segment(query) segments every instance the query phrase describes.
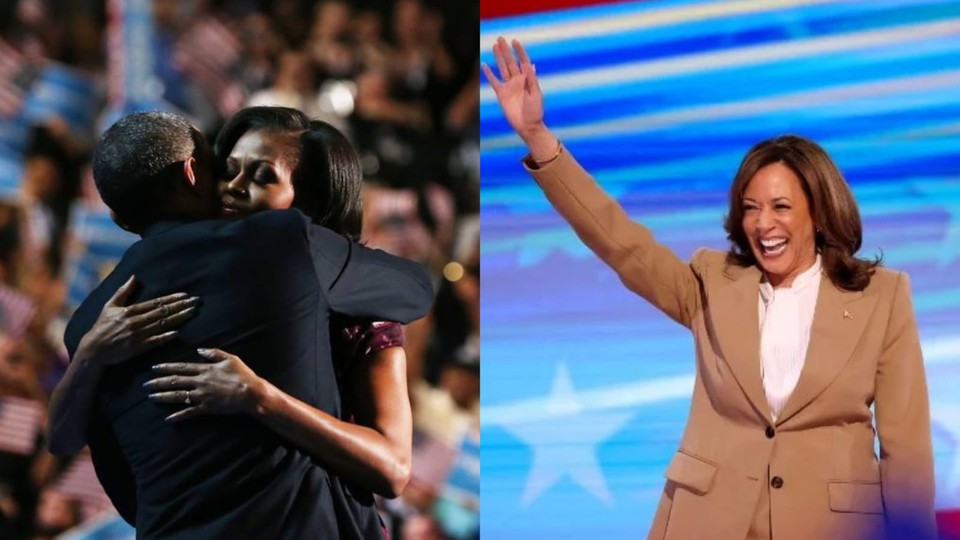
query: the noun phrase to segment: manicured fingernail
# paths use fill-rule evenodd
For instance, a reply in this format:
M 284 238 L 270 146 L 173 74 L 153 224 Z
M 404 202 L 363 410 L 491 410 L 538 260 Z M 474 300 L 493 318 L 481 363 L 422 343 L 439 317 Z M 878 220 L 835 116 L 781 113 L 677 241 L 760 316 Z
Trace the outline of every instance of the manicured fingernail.
M 198 348 L 197 350 L 198 354 L 205 356 L 209 356 L 214 352 L 210 349 L 202 348 Z
M 189 298 L 189 302 L 194 303 L 198 303 L 200 299 L 200 297 L 198 296 L 194 296 Z
M 154 365 L 150 368 L 154 371 L 159 371 L 161 368 L 161 366 L 159 365 Z

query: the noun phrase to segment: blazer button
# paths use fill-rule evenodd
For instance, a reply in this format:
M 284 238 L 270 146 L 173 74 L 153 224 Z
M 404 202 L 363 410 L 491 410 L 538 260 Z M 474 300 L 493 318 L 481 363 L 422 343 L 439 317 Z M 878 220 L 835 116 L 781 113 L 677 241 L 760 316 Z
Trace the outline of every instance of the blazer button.
M 782 487 L 783 483 L 782 477 L 776 476 L 774 477 L 773 477 L 771 481 L 771 485 L 774 489 L 778 489 Z
M 770 439 L 774 438 L 775 434 L 775 429 L 771 426 L 767 426 L 765 432 L 766 438 Z

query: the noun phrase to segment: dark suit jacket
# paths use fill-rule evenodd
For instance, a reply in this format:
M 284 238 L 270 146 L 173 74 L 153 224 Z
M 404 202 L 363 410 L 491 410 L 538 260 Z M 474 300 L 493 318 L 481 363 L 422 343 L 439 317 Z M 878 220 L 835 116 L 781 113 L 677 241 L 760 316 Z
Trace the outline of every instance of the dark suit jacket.
M 356 491 L 260 423 L 245 416 L 210 416 L 177 423 L 163 421 L 175 409 L 151 402 L 141 385 L 153 377 L 149 366 L 162 361 L 204 361 L 194 352 L 197 347 L 218 347 L 241 357 L 253 370 L 289 394 L 321 410 L 339 417 L 340 403 L 329 347 L 328 314 L 333 311 L 347 316 L 408 322 L 427 314 L 433 294 L 428 274 L 417 264 L 348 242 L 333 232 L 310 224 L 306 217 L 296 210 L 263 212 L 243 220 L 155 224 L 125 254 L 118 266 L 75 312 L 64 337 L 71 356 L 111 295 L 133 274 L 141 285 L 130 302 L 182 291 L 202 297 L 196 316 L 181 327 L 176 341 L 106 372 L 98 390 L 98 410 L 89 441 L 100 480 L 122 512 L 134 510 L 139 538 L 380 538 L 380 525 L 369 493 Z M 133 502 L 124 478 L 128 462 L 137 491 Z

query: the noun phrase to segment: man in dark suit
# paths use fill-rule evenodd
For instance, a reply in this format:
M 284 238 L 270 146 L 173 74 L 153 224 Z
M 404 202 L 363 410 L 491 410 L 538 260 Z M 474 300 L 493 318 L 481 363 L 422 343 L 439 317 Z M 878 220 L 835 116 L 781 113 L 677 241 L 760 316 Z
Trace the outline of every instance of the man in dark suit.
M 287 393 L 320 410 L 339 416 L 340 405 L 330 353 L 327 317 L 331 311 L 353 317 L 410 321 L 426 314 L 434 296 L 428 275 L 419 265 L 349 242 L 331 231 L 314 225 L 297 210 L 267 211 L 233 223 L 214 219 L 219 209 L 209 148 L 194 127 L 180 117 L 161 113 L 139 113 L 120 120 L 103 135 L 93 163 L 97 187 L 119 224 L 143 236 L 124 256 L 116 268 L 75 312 L 64 337 L 71 357 L 111 295 L 134 274 L 141 285 L 131 302 L 183 291 L 202 298 L 196 316 L 181 326 L 176 340 L 105 371 L 99 384 L 89 442 L 100 479 L 119 508 L 131 510 L 127 464 L 135 482 L 135 521 L 139 538 L 380 538 L 380 524 L 370 498 L 355 498 L 349 487 L 263 425 L 246 416 L 207 416 L 184 422 L 165 422 L 172 409 L 149 400 L 142 384 L 153 377 L 151 365 L 164 361 L 203 361 L 196 348 L 222 348 L 245 359 L 253 370 Z

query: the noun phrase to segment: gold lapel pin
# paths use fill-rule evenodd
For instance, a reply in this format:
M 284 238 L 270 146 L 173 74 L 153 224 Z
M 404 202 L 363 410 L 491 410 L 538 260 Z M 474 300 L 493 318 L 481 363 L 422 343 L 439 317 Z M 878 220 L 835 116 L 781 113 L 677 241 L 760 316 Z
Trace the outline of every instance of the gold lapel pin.
M 848 310 L 844 310 L 843 313 L 843 318 L 846 319 L 853 319 L 853 315 Z

